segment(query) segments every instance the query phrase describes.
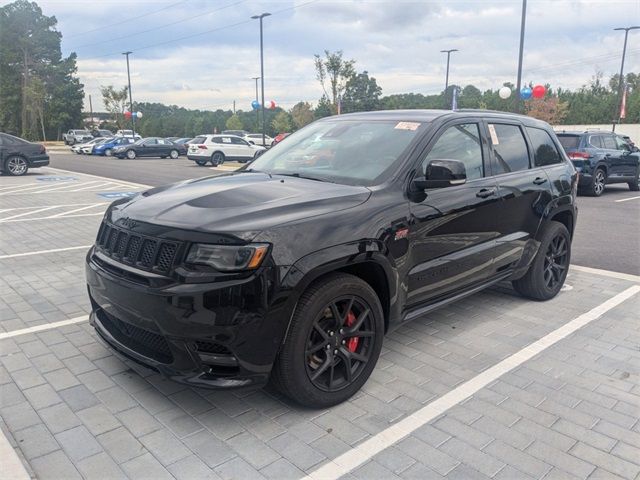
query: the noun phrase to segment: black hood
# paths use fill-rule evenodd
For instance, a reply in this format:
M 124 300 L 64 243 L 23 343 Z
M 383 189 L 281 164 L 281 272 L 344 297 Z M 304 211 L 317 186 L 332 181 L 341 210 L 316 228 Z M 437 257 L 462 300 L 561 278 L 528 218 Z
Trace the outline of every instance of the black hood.
M 261 173 L 234 173 L 226 175 L 192 180 L 168 186 L 155 188 L 124 202 L 115 204 L 110 212 L 112 222 L 126 217 L 147 223 L 188 230 L 215 233 L 234 233 L 251 232 L 255 234 L 270 227 L 354 207 L 366 201 L 370 194 L 369 188 L 359 186 L 350 186 L 293 177 L 271 176 Z M 246 239 L 248 235 L 240 235 Z

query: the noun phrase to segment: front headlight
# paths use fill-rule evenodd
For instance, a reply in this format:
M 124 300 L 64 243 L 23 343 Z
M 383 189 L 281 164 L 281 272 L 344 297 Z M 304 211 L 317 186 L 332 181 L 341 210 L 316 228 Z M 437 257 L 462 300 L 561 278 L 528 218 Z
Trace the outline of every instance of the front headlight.
M 230 272 L 255 269 L 260 266 L 268 251 L 269 244 L 253 244 L 238 246 L 203 244 L 194 244 L 191 248 L 187 257 L 186 262 L 190 264 L 207 265 L 224 272 Z

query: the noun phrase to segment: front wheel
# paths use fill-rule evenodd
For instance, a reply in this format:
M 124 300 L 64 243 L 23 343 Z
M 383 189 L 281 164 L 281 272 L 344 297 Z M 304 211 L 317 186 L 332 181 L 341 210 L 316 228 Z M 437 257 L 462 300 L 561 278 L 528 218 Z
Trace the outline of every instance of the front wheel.
M 133 150 L 128 150 L 126 153 L 126 157 L 129 159 L 135 159 L 136 157 L 136 152 Z
M 636 192 L 640 191 L 640 173 L 639 171 L 637 178 L 636 176 L 636 180 L 628 183 L 629 190 L 635 192 Z
M 177 159 L 179 156 L 179 152 L 176 150 L 171 150 L 169 155 L 171 159 Z
M 6 171 L 12 176 L 21 176 L 26 174 L 28 170 L 28 163 L 23 157 L 19 156 L 12 156 L 7 159 L 6 164 Z
M 277 389 L 296 402 L 309 407 L 324 408 L 346 401 L 362 387 L 369 377 L 379 357 L 384 333 L 384 318 L 380 301 L 371 286 L 356 276 L 336 272 L 313 283 L 302 296 L 296 308 L 287 337 L 275 363 L 271 380 Z
M 550 221 L 541 239 L 539 249 L 526 274 L 521 278 L 512 282 L 514 289 L 523 296 L 529 298 L 537 300 L 549 300 L 557 295 L 565 281 L 570 263 L 571 253 L 571 238 L 568 230 L 561 222 Z

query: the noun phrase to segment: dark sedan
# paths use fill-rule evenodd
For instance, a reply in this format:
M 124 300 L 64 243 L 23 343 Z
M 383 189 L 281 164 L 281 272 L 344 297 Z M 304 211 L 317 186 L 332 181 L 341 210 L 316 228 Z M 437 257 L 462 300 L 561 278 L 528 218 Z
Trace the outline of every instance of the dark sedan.
M 35 168 L 45 166 L 49 164 L 49 157 L 46 152 L 46 148 L 40 144 L 29 142 L 25 140 L 5 133 L 0 133 L 0 172 L 14 176 L 20 176 L 26 174 L 29 168 Z
M 168 157 L 175 159 L 179 157 L 180 153 L 179 147 L 168 140 L 162 138 L 152 137 L 141 139 L 130 145 L 125 145 L 119 146 L 113 149 L 113 155 L 119 158 L 135 159 L 137 157 L 157 157 L 164 158 Z
M 186 142 L 191 139 L 189 138 L 168 137 L 163 140 L 173 143 L 172 144 L 178 149 L 179 155 L 187 155 L 187 147 Z

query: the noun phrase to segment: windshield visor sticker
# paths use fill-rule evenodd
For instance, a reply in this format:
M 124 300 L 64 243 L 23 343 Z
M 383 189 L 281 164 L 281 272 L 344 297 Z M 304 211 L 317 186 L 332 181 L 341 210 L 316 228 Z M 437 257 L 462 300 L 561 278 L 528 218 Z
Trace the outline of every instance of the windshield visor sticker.
M 495 127 L 493 124 L 489 124 L 488 127 L 489 132 L 491 137 L 492 143 L 494 145 L 499 145 L 499 142 L 498 137 L 496 132 Z
M 395 126 L 394 128 L 397 129 L 403 130 L 416 131 L 419 127 L 421 124 L 417 122 L 398 122 Z

